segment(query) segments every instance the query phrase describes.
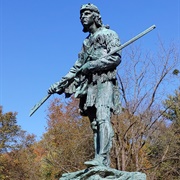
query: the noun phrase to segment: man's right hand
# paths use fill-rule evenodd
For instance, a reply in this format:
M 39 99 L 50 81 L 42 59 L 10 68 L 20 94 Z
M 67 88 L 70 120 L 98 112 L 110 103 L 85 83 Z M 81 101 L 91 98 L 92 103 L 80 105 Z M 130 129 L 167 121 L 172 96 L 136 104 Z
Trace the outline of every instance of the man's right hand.
M 64 77 L 63 77 L 59 83 L 59 81 L 51 85 L 49 89 L 48 90 L 48 94 L 52 94 L 56 93 L 61 94 L 65 91 L 64 90 L 68 85 L 68 78 Z
M 59 88 L 58 90 L 59 82 L 55 82 L 57 83 L 52 84 L 48 90 L 48 94 L 51 94 L 58 93 Z

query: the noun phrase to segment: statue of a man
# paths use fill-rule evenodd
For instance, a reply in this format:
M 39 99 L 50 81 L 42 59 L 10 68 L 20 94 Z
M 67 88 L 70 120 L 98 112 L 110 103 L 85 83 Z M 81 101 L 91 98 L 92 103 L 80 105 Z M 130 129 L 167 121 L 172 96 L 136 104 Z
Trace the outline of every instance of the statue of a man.
M 78 59 L 67 75 L 63 77 L 60 81 L 54 84 L 49 88 L 48 93 L 51 94 L 55 93 L 62 94 L 62 83 L 66 81 L 63 92 L 67 95 L 65 96 L 68 97 L 72 94 L 74 94 L 76 98 L 80 98 L 79 110 L 81 115 L 89 117 L 94 136 L 94 140 L 95 156 L 93 160 L 87 161 L 85 163 L 88 167 L 93 166 L 110 166 L 110 158 L 109 156 L 112 145 L 112 140 L 114 133 L 111 122 L 111 117 L 112 113 L 119 113 L 121 108 L 120 104 L 119 93 L 118 85 L 116 77 L 116 67 L 120 64 L 121 60 L 120 52 L 116 52 L 110 55 L 104 56 L 110 53 L 115 49 L 120 46 L 120 41 L 118 35 L 112 30 L 110 30 L 108 26 L 103 26 L 101 16 L 99 10 L 95 5 L 88 3 L 89 4 L 82 5 L 80 11 L 80 20 L 83 26 L 83 32 L 88 32 L 89 34 L 83 43 L 81 51 L 78 56 Z

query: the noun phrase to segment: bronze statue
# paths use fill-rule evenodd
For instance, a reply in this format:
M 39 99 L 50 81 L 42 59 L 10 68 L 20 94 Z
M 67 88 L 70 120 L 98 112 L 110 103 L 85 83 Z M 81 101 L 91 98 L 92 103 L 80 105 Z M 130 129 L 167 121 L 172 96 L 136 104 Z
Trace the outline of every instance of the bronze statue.
M 70 97 L 73 93 L 75 97 L 80 99 L 79 107 L 79 111 L 82 116 L 88 116 L 90 121 L 94 136 L 94 141 L 95 155 L 94 159 L 84 163 L 89 167 L 92 166 L 110 166 L 110 158 L 109 156 L 112 145 L 112 139 L 114 134 L 111 122 L 111 117 L 112 113 L 117 114 L 121 112 L 118 83 L 116 76 L 116 67 L 121 63 L 121 49 L 130 44 L 155 28 L 154 25 L 149 28 L 124 44 L 122 46 L 116 32 L 112 30 L 107 26 L 103 25 L 99 9 L 95 5 L 88 3 L 89 4 L 82 5 L 80 11 L 80 20 L 83 26 L 83 32 L 88 32 L 89 34 L 83 43 L 81 52 L 78 54 L 78 58 L 74 65 L 70 70 L 68 74 L 63 77 L 62 79 L 51 86 L 48 91 L 48 95 L 32 108 L 30 116 L 54 93 L 60 94 L 65 93 L 66 97 Z
M 117 33 L 112 30 L 110 30 L 108 26 L 103 25 L 100 13 L 98 9 L 95 5 L 89 3 L 82 6 L 80 10 L 80 20 L 83 26 L 83 32 L 89 32 L 89 34 L 85 40 L 84 40 L 81 52 L 79 54 L 78 59 L 67 75 L 63 77 L 61 81 L 56 83 L 51 86 L 48 92 L 49 94 L 56 93 L 61 93 L 62 87 L 61 88 L 62 82 L 68 82 L 68 84 L 64 90 L 66 97 L 68 97 L 75 92 L 75 97 L 80 98 L 79 110 L 81 115 L 89 117 L 94 135 L 95 158 L 91 161 L 84 162 L 88 166 L 97 166 L 95 165 L 109 166 L 110 162 L 109 154 L 112 146 L 113 130 L 111 123 L 111 114 L 120 112 L 120 103 L 118 85 L 116 77 L 116 67 L 120 64 L 121 60 L 120 52 L 116 52 L 106 57 L 102 58 L 101 57 L 120 47 L 120 41 Z M 60 84 L 60 88 L 58 87 Z

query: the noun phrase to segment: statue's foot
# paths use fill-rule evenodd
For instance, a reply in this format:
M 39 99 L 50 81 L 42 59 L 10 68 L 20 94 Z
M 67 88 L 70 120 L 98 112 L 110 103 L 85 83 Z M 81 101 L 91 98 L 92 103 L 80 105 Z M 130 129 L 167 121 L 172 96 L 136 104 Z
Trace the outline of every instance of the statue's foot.
M 99 166 L 105 166 L 103 163 L 103 158 L 95 158 L 95 159 L 88 161 L 87 160 L 84 164 L 88 167 Z

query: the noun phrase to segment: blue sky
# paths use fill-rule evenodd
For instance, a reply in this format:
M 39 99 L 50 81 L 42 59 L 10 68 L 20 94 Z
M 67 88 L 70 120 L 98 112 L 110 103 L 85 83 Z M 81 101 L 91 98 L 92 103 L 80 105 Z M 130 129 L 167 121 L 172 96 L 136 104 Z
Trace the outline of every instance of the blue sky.
M 49 104 L 49 100 L 51 100 L 59 95 L 54 95 L 31 117 L 29 117 L 30 110 L 39 100 L 45 96 L 50 85 L 57 81 L 68 72 L 70 68 L 74 63 L 81 48 L 82 41 L 88 35 L 82 32 L 82 27 L 79 20 L 79 10 L 81 5 L 90 2 L 98 6 L 100 10 L 104 24 L 109 24 L 111 28 L 118 33 L 122 43 L 125 42 L 150 26 L 155 24 L 157 28 L 147 35 L 139 40 L 142 46 L 155 52 L 158 36 L 167 43 L 174 41 L 180 43 L 180 0 L 153 0 L 149 1 L 139 0 L 134 1 L 130 0 L 123 1 L 117 0 L 94 0 L 90 1 L 82 0 L 67 1 L 53 0 L 0 0 L 0 105 L 2 105 L 4 113 L 9 111 L 18 112 L 17 121 L 20 126 L 29 133 L 33 133 L 39 137 L 45 132 L 46 122 L 46 111 Z

